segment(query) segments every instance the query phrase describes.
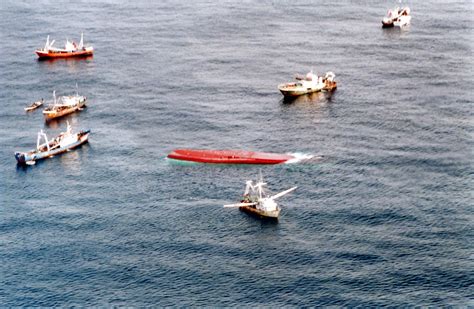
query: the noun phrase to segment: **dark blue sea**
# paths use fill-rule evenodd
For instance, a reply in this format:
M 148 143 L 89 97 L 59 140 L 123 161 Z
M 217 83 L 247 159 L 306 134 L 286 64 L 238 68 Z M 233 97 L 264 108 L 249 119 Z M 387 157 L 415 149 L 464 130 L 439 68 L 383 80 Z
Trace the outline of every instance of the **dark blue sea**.
M 323 306 L 371 307 L 388 306 L 474 306 L 473 175 L 474 5 L 472 1 L 409 1 L 413 22 L 405 29 L 381 29 L 381 17 L 398 1 L 287 1 L 7 1 L 0 1 L 0 306 L 132 306 L 292 307 Z M 175 164 L 165 158 L 174 148 L 237 149 L 320 156 L 319 160 L 273 166 L 222 166 L 199 164 Z M 239 201 L 246 180 L 258 178 L 260 171 L 274 193 L 298 185 L 298 190 L 278 200 L 283 210 L 278 223 L 262 221 L 221 205 Z M 37 132 L 42 129 L 51 137 L 65 129 L 67 119 L 75 129 L 92 129 L 89 143 L 74 151 L 25 167 L 17 166 L 13 153 L 35 148 Z M 276 86 L 310 70 L 320 73 L 335 71 L 338 88 L 335 92 L 305 96 L 289 102 L 283 100 Z M 88 97 L 88 109 L 46 125 L 40 110 L 26 114 L 22 108 L 38 99 L 75 93 L 77 82 L 79 93 Z M 78 41 L 81 33 L 96 50 L 92 59 L 38 61 L 34 50 L 43 46 L 48 34 L 61 46 L 67 38 Z

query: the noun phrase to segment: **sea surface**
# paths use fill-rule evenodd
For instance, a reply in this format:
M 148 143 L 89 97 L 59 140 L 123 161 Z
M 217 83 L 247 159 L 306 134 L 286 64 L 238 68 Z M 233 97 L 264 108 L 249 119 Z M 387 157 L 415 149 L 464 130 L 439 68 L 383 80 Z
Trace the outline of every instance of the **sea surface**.
M 256 306 L 275 307 L 332 306 L 474 306 L 473 171 L 474 5 L 472 1 L 410 1 L 412 24 L 405 29 L 381 29 L 381 18 L 397 1 L 296 1 L 283 0 L 217 1 L 2 1 L 0 7 L 0 306 Z M 273 166 L 249 166 L 178 164 L 166 160 L 166 155 L 175 148 L 238 149 L 319 156 L 318 160 Z M 298 190 L 278 200 L 283 210 L 278 223 L 262 221 L 221 205 L 239 201 L 246 180 L 258 178 L 260 171 L 273 193 L 298 185 Z M 67 119 L 75 129 L 92 129 L 89 145 L 28 167 L 17 166 L 13 153 L 35 148 L 37 132 L 42 129 L 51 137 L 65 129 Z M 334 93 L 321 93 L 284 102 L 276 86 L 310 70 L 320 73 L 335 71 L 338 88 Z M 46 125 L 40 110 L 26 114 L 22 108 L 39 98 L 52 99 L 53 89 L 59 95 L 75 94 L 77 82 L 79 93 L 88 97 L 88 109 Z M 48 34 L 61 47 L 67 38 L 79 41 L 80 33 L 96 49 L 93 58 L 70 60 L 38 61 L 33 50 L 43 46 Z

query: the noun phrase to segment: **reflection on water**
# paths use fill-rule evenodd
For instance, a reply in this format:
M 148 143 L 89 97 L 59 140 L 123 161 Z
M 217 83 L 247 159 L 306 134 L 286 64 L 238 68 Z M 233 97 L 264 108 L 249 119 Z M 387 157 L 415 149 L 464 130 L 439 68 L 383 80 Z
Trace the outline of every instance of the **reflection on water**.
M 383 33 L 384 36 L 389 39 L 398 39 L 403 37 L 407 35 L 410 31 L 410 25 L 409 25 L 402 27 L 382 28 L 381 29 Z
M 38 63 L 40 68 L 49 70 L 54 69 L 66 69 L 70 73 L 81 72 L 88 67 L 93 64 L 93 56 L 89 56 L 85 57 L 67 58 L 45 59 L 38 59 Z
M 79 112 L 75 112 L 71 114 L 70 114 L 57 118 L 46 120 L 45 119 L 44 128 L 49 129 L 47 128 L 53 129 L 57 129 L 63 127 L 65 128 L 68 121 L 73 128 L 77 128 L 79 125 L 79 121 L 78 116 Z
M 63 168 L 68 171 L 68 173 L 75 175 L 82 175 L 81 165 L 88 161 L 87 160 L 88 152 L 90 148 L 89 143 L 84 144 L 77 147 L 60 155 L 59 161 Z

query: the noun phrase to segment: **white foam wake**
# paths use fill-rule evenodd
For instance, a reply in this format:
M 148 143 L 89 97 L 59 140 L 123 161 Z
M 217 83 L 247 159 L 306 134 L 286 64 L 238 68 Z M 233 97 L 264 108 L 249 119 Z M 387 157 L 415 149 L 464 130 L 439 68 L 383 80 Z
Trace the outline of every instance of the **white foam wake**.
M 320 156 L 316 156 L 311 154 L 301 153 L 295 152 L 297 153 L 288 153 L 295 158 L 289 160 L 285 162 L 285 164 L 289 164 L 305 162 L 312 161 L 315 159 L 319 159 L 323 158 Z

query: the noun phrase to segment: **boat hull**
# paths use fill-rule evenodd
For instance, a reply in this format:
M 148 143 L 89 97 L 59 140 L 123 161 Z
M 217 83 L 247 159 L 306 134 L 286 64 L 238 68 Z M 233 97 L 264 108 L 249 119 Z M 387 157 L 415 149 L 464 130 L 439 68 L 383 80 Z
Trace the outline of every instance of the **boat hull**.
M 44 109 L 43 114 L 46 121 L 53 119 L 54 119 L 67 115 L 82 109 L 82 108 L 86 107 L 86 100 L 84 100 L 76 105 L 66 108 L 63 109 L 59 111 L 51 110 L 53 111 L 45 110 Z
M 297 97 L 303 95 L 321 91 L 324 88 L 314 88 L 300 89 L 296 88 L 294 89 L 290 89 L 283 87 L 279 87 L 280 92 L 282 93 L 284 97 Z
M 39 152 L 35 150 L 28 152 L 16 152 L 15 155 L 18 164 L 25 164 L 30 161 L 36 161 L 48 158 L 56 155 L 61 154 L 70 150 L 78 147 L 88 142 L 89 132 L 91 131 L 85 131 L 81 137 L 77 141 L 66 146 L 57 148 L 49 151 Z
M 36 50 L 35 52 L 39 58 L 40 59 L 49 59 L 66 58 L 81 57 L 85 57 L 92 56 L 93 54 L 93 50 L 85 50 L 70 52 L 56 52 L 48 51 Z
M 280 209 L 278 209 L 274 211 L 263 211 L 258 209 L 251 206 L 243 206 L 239 207 L 240 212 L 241 211 L 256 217 L 264 219 L 277 220 L 278 220 Z
M 24 110 L 28 112 L 31 111 L 32 111 L 38 108 L 43 105 L 43 103 L 39 103 L 39 104 L 34 105 L 24 108 Z
M 196 162 L 201 163 L 224 164 L 280 164 L 295 158 L 293 156 L 285 154 L 281 154 L 235 150 L 206 150 L 184 149 L 176 149 L 168 155 L 168 158 L 176 160 Z

